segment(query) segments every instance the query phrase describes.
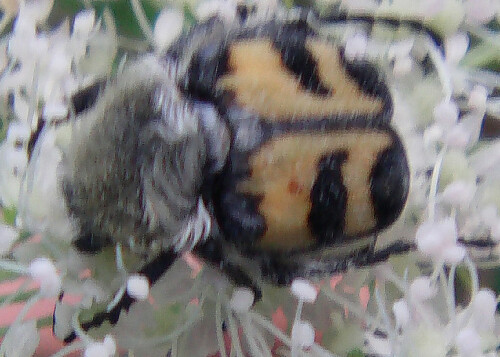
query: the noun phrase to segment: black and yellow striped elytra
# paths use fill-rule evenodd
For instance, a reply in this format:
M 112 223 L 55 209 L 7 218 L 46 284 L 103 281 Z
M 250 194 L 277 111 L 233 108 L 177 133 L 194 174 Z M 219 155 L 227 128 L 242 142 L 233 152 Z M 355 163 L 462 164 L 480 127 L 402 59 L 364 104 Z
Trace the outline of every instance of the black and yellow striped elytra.
M 392 104 L 390 93 L 379 71 L 366 61 L 349 61 L 345 59 L 341 48 L 318 35 L 303 20 L 287 24 L 272 22 L 253 28 L 230 32 L 223 38 L 212 34 L 220 30 L 217 23 L 210 29 L 204 28 L 207 38 L 199 48 L 188 56 L 188 69 L 180 81 L 181 87 L 187 95 L 197 100 L 213 101 L 228 124 L 233 138 L 226 166 L 208 190 L 205 199 L 211 202 L 225 240 L 247 252 L 280 254 L 292 251 L 310 251 L 358 240 L 389 226 L 399 215 L 405 203 L 409 184 L 409 173 L 404 149 L 397 135 L 390 127 Z
M 268 140 L 256 150 L 246 154 L 233 153 L 232 160 L 220 182 L 215 202 L 220 223 L 227 239 L 247 249 L 280 252 L 321 249 L 322 247 L 348 243 L 384 229 L 398 217 L 406 201 L 409 174 L 405 154 L 399 138 L 389 129 L 370 129 L 355 127 L 334 130 L 287 132 Z

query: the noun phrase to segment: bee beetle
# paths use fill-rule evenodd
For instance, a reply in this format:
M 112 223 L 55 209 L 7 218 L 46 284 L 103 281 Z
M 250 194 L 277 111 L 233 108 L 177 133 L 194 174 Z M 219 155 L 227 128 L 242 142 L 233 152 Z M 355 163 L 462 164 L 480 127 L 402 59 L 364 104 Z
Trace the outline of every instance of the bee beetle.
M 139 271 L 154 283 L 184 251 L 190 251 L 221 269 L 235 284 L 250 287 L 260 297 L 259 281 L 263 280 L 278 285 L 290 284 L 295 277 L 319 277 L 384 260 L 391 254 L 407 251 L 412 245 L 398 242 L 381 251 L 374 251 L 376 234 L 393 223 L 404 209 L 409 187 L 408 162 L 401 139 L 391 126 L 393 107 L 390 91 L 378 70 L 366 61 L 345 59 L 342 48 L 315 31 L 308 16 L 292 20 L 276 18 L 264 22 L 238 21 L 228 25 L 216 17 L 195 26 L 160 56 L 147 56 L 130 65 L 116 79 L 91 86 L 73 97 L 74 128 L 71 147 L 63 158 L 61 184 L 69 214 L 77 227 L 74 245 L 83 252 L 93 252 L 117 243 L 128 246 L 144 258 L 145 264 Z M 126 292 L 112 310 L 96 315 L 93 320 L 82 323 L 83 330 L 107 320 L 115 324 L 122 309 L 128 310 L 134 300 Z M 65 340 L 76 338 L 74 333 Z

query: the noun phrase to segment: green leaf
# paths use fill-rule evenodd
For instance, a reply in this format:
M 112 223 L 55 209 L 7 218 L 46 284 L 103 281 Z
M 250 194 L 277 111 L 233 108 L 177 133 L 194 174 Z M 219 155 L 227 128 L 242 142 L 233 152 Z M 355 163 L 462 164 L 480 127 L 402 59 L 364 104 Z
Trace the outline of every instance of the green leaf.
M 32 291 L 27 291 L 16 293 L 16 296 L 9 303 L 11 304 L 16 303 L 20 303 L 25 302 L 32 297 L 37 294 L 37 290 L 30 290 Z M 0 299 L 0 305 L 4 303 L 10 296 L 11 295 L 6 295 L 8 296 L 2 296 Z
M 355 349 L 351 351 L 347 354 L 347 357 L 365 357 L 365 355 L 362 351 L 361 349 Z
M 17 209 L 14 207 L 10 207 L 6 208 L 3 208 L 3 219 L 6 224 L 13 226 L 15 225 L 15 221 L 17 214 Z

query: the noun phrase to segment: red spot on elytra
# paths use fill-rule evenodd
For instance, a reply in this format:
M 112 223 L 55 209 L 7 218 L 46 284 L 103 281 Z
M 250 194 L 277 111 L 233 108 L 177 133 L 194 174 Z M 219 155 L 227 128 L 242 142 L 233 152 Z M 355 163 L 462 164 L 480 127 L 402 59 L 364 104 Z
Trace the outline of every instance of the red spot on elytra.
M 291 179 L 288 184 L 288 192 L 291 194 L 299 194 L 303 192 L 304 188 L 304 187 L 297 182 L 297 180 L 293 179 Z

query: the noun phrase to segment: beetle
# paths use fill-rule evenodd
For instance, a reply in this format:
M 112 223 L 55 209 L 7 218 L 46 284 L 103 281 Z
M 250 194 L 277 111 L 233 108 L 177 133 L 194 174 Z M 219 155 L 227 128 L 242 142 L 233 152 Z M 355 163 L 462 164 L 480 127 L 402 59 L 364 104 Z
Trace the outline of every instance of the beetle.
M 375 251 L 376 234 L 394 223 L 404 209 L 410 184 L 409 166 L 402 140 L 391 125 L 393 110 L 392 98 L 384 78 L 375 66 L 364 60 L 348 60 L 341 47 L 315 30 L 315 18 L 307 10 L 292 19 L 277 17 L 263 21 L 254 21 L 245 15 L 231 24 L 214 17 L 197 25 L 180 37 L 164 54 L 144 56 L 132 63 L 115 79 L 102 81 L 82 90 L 71 98 L 73 123 L 72 146 L 65 152 L 61 168 L 61 185 L 69 215 L 77 228 L 73 244 L 80 252 L 90 254 L 118 243 L 128 247 L 145 262 L 138 271 L 154 284 L 184 251 L 191 251 L 207 262 L 216 266 L 237 285 L 251 287 L 257 300 L 261 297 L 259 283 L 262 279 L 276 285 L 289 285 L 296 277 L 313 278 L 345 271 L 350 267 L 368 266 L 413 248 L 413 244 L 399 241 L 380 251 Z M 135 300 L 125 292 L 111 310 L 99 313 L 82 324 L 83 331 L 107 321 L 116 323 L 122 310 L 127 310 Z M 67 343 L 76 337 L 75 332 L 63 337 Z M 36 142 L 36 134 L 28 145 L 32 149 Z

